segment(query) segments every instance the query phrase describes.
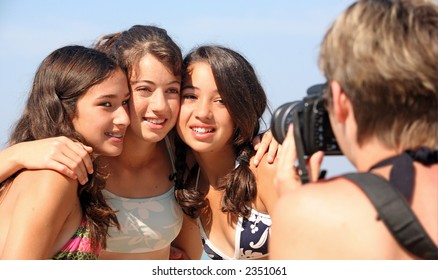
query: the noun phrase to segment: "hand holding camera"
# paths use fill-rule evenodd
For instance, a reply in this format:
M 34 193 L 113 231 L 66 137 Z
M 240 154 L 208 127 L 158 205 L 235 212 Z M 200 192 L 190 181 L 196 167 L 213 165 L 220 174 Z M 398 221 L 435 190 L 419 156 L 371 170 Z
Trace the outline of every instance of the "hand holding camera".
M 274 137 L 279 143 L 283 143 L 281 150 L 282 155 L 279 156 L 281 172 L 277 171 L 277 179 L 278 183 L 295 181 L 300 178 L 302 183 L 306 183 L 310 181 L 316 181 L 320 176 L 320 166 L 322 161 L 323 155 L 342 155 L 333 133 L 323 99 L 323 91 L 328 84 L 318 84 L 311 87 L 307 90 L 307 96 L 301 101 L 294 101 L 281 105 L 274 113 L 272 120 L 272 132 Z M 298 167 L 294 165 L 296 160 L 298 160 Z M 293 127 L 293 131 L 288 131 L 289 127 Z M 291 174 L 290 170 L 293 168 L 295 171 Z

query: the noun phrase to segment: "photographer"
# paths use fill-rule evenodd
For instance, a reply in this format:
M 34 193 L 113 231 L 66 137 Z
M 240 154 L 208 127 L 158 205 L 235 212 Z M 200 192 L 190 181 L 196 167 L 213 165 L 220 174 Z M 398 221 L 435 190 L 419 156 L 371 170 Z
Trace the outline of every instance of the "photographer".
M 362 0 L 354 3 L 336 20 L 323 39 L 320 52 L 320 67 L 328 82 L 323 94 L 332 130 L 342 152 L 356 168 L 358 172 L 370 172 L 383 177 L 406 195 L 406 201 L 431 240 L 432 246 L 430 257 L 436 258 L 436 245 L 438 241 L 438 172 L 437 155 L 438 115 L 437 110 L 438 84 L 438 7 L 435 1 Z M 294 164 L 297 159 L 296 143 L 300 141 L 291 131 L 294 127 L 290 126 L 278 156 L 276 184 L 282 195 L 272 214 L 272 233 L 270 243 L 270 259 L 418 259 L 396 240 L 365 193 L 355 183 L 343 176 L 316 181 L 321 161 L 321 152 L 309 158 L 309 177 L 312 182 L 303 186 Z

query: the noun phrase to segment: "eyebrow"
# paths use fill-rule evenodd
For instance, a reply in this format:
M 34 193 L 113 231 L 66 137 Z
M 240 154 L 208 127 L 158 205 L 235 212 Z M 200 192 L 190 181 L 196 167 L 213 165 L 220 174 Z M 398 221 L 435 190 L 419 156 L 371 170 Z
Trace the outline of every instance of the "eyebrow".
M 109 94 L 107 95 L 102 95 L 97 98 L 98 99 L 102 99 L 113 98 L 117 98 L 118 96 L 114 94 Z M 131 93 L 129 92 L 125 94 L 125 97 L 128 97 L 126 98 L 130 97 Z
M 185 85 L 187 86 L 183 86 L 181 89 L 181 90 L 190 89 L 195 89 L 197 88 L 192 85 Z
M 153 81 L 147 80 L 136 80 L 138 81 L 133 81 L 129 82 L 132 84 L 130 85 L 133 85 L 144 82 L 145 83 L 152 84 L 156 85 L 155 84 Z M 167 85 L 176 84 L 174 83 L 179 84 L 180 84 L 180 81 L 174 80 L 176 81 L 172 81 L 168 83 L 167 84 Z

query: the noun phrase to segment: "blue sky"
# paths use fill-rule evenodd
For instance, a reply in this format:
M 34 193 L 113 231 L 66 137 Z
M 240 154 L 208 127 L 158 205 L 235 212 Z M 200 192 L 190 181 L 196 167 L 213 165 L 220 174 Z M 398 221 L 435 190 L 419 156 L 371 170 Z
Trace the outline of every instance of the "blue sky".
M 103 35 L 124 30 L 135 24 L 153 24 L 166 29 L 171 36 L 180 46 L 184 54 L 194 47 L 201 44 L 219 44 L 235 49 L 244 55 L 254 66 L 267 93 L 271 108 L 274 109 L 286 102 L 302 99 L 310 85 L 324 81 L 317 66 L 319 44 L 325 31 L 338 14 L 354 1 L 350 0 L 284 0 L 276 1 L 246 0 L 202 1 L 198 0 L 174 1 L 128 1 L 99 0 L 95 1 L 25 0 L 18 1 L 2 0 L 0 4 L 0 91 L 1 95 L 0 110 L 0 148 L 5 147 L 11 128 L 21 113 L 31 85 L 33 76 L 39 64 L 51 51 L 62 46 L 72 44 L 90 45 Z M 323 165 L 332 175 L 352 170 L 351 166 L 344 157 L 326 157 Z

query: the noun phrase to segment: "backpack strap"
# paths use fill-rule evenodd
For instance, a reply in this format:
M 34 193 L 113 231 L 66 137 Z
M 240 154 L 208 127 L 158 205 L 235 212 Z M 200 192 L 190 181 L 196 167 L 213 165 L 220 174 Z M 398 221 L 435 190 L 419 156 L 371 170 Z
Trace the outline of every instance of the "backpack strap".
M 403 197 L 388 181 L 381 177 L 372 173 L 350 173 L 342 176 L 357 184 L 366 194 L 378 212 L 378 219 L 382 220 L 400 245 L 416 256 L 422 259 L 438 259 L 438 249 L 426 232 L 409 206 Z

